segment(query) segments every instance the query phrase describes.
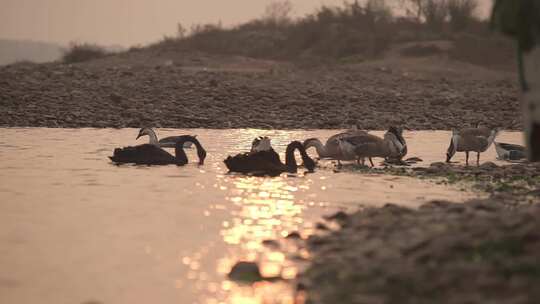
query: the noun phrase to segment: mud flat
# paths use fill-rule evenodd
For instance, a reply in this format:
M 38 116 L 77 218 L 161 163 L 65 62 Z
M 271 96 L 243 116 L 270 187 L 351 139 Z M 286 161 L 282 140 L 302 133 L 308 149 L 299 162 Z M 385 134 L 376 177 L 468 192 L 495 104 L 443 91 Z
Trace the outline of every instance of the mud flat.
M 440 182 L 464 182 L 490 192 L 490 199 L 472 200 L 459 204 L 440 201 L 433 201 L 413 210 L 391 204 L 381 208 L 369 208 L 350 214 L 341 213 L 333 219 L 340 224 L 340 229 L 324 234 L 314 235 L 305 242 L 312 255 L 312 265 L 301 275 L 298 289 L 306 290 L 311 303 L 539 303 L 540 293 L 537 287 L 540 282 L 540 204 L 540 164 L 521 164 L 502 166 L 489 163 L 479 167 L 466 167 L 436 163 L 427 168 L 411 170 L 407 173 L 419 177 L 438 178 Z
M 299 67 L 287 62 L 277 62 L 238 57 L 223 57 L 195 54 L 148 54 L 129 53 L 77 64 L 36 64 L 22 63 L 0 67 L 0 126 L 39 127 L 140 127 L 144 125 L 158 127 L 183 128 L 286 128 L 304 129 L 319 128 L 334 129 L 347 127 L 355 123 L 366 129 L 384 129 L 393 124 L 416 130 L 447 129 L 480 123 L 510 130 L 521 130 L 518 95 L 517 77 L 514 73 L 490 69 L 437 56 L 422 58 L 385 58 L 378 60 L 329 66 Z

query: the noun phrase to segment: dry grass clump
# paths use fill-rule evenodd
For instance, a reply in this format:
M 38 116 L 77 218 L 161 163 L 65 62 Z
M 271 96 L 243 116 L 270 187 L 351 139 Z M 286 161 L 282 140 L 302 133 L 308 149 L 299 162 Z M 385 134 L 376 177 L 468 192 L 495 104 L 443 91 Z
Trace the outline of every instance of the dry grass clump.
M 428 44 L 430 45 L 413 45 L 409 47 L 403 48 L 400 52 L 401 55 L 409 57 L 421 57 L 434 55 L 443 52 L 438 46 L 433 44 Z
M 76 43 L 72 43 L 63 53 L 62 58 L 63 63 L 75 63 L 87 61 L 102 58 L 111 54 L 107 50 L 100 46 L 94 44 L 82 43 L 83 44 Z
M 192 27 L 189 35 L 183 35 L 176 40 L 177 46 L 212 53 L 229 54 L 277 59 L 326 58 L 330 60 L 359 55 L 370 57 L 377 56 L 390 45 L 395 32 L 392 25 L 393 19 L 390 9 L 384 5 L 384 1 L 376 0 L 370 0 L 365 4 L 361 4 L 357 1 L 350 3 L 345 3 L 342 7 L 332 6 L 323 6 L 313 13 L 298 19 L 293 19 L 289 17 L 291 6 L 287 5 L 287 1 L 269 6 L 262 17 L 231 28 L 225 28 L 220 24 L 213 24 L 197 25 Z M 173 43 L 169 39 L 160 44 L 169 47 Z
M 478 6 L 477 0 L 448 0 L 447 7 L 448 14 L 451 26 L 454 31 L 460 31 L 464 30 L 473 23 L 476 19 L 474 15 L 475 11 Z
M 179 24 L 177 37 L 167 37 L 159 43 L 152 46 L 160 49 L 200 51 L 208 53 L 293 61 L 298 64 L 315 65 L 327 63 L 345 63 L 362 61 L 384 56 L 385 52 L 394 44 L 411 42 L 444 40 L 455 42 L 455 49 L 451 57 L 473 63 L 496 63 L 496 58 L 506 58 L 506 46 L 500 53 L 498 49 L 491 49 L 488 60 L 483 60 L 476 50 L 478 40 L 489 40 L 487 45 L 499 44 L 501 40 L 499 36 L 490 33 L 487 22 L 479 20 L 475 15 L 478 0 L 402 0 L 404 7 L 409 14 L 397 16 L 385 0 L 374 0 L 345 2 L 340 6 L 323 6 L 312 13 L 296 19 L 289 17 L 293 6 L 286 0 L 271 3 L 260 18 L 229 28 L 219 23 L 192 26 L 189 31 Z M 407 56 L 428 56 L 448 51 L 422 47 L 422 49 L 405 50 Z M 462 39 L 467 35 L 474 39 Z
M 456 35 L 454 42 L 454 46 L 449 53 L 449 56 L 454 59 L 471 63 L 478 65 L 496 68 L 509 68 L 514 71 L 515 57 L 515 47 L 511 40 L 508 39 L 495 34 L 483 36 L 473 35 L 464 33 L 460 35 Z M 512 62 L 512 65 L 507 64 Z

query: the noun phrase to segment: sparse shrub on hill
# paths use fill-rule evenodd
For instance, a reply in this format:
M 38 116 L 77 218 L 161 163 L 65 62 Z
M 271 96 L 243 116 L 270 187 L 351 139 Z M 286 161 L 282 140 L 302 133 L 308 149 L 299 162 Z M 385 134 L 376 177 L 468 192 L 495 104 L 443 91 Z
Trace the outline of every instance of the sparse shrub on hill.
M 475 0 L 448 0 L 447 6 L 449 18 L 450 25 L 454 31 L 461 31 L 467 28 L 474 20 L 474 13 L 479 3 Z
M 177 37 L 180 39 L 182 39 L 186 37 L 188 31 L 180 22 L 178 23 L 177 24 Z
M 138 44 L 139 45 L 134 45 L 130 47 L 127 51 L 128 53 L 131 52 L 137 52 L 142 50 L 143 48 L 142 46 Z
M 300 53 L 304 50 L 308 50 L 313 54 L 324 57 L 341 58 L 356 55 L 364 55 L 364 57 L 376 57 L 388 48 L 396 32 L 391 26 L 392 20 L 391 14 L 382 1 L 376 1 L 370 0 L 363 6 L 356 1 L 352 3 L 346 3 L 344 7 L 322 7 L 319 11 L 305 19 L 298 21 L 288 37 L 289 45 L 296 47 L 295 53 Z
M 193 26 L 189 32 L 179 24 L 177 37 L 165 39 L 152 47 L 171 50 L 193 50 L 216 54 L 235 55 L 267 59 L 290 60 L 303 65 L 337 62 L 357 62 L 379 57 L 393 44 L 421 41 L 444 40 L 456 41 L 463 34 L 491 38 L 486 22 L 472 17 L 477 0 L 402 0 L 400 9 L 406 12 L 407 16 L 395 16 L 385 0 L 373 0 L 345 2 L 340 6 L 323 6 L 312 13 L 296 19 L 289 17 L 292 7 L 289 0 L 280 0 L 269 5 L 261 17 L 233 27 L 224 27 L 220 24 L 206 24 Z M 477 55 L 473 48 L 477 40 L 459 39 L 454 58 L 461 58 L 470 62 L 484 62 L 480 59 L 466 58 L 468 50 Z M 447 52 L 447 50 L 422 49 L 416 56 Z
M 266 7 L 265 12 L 262 18 L 265 21 L 283 25 L 284 24 L 291 22 L 290 14 L 293 8 L 292 3 L 288 0 L 278 1 L 272 2 Z
M 75 63 L 87 61 L 96 59 L 104 57 L 110 54 L 104 48 L 94 44 L 82 43 L 84 44 L 72 43 L 68 49 L 64 50 L 62 57 L 62 61 L 65 63 Z
M 326 58 L 330 60 L 359 54 L 369 57 L 376 56 L 388 47 L 395 32 L 391 27 L 392 18 L 390 10 L 385 6 L 383 0 L 369 0 L 365 6 L 356 1 L 351 3 L 345 3 L 343 7 L 333 7 L 323 6 L 314 13 L 294 21 L 288 17 L 290 6 L 286 5 L 288 1 L 280 2 L 268 8 L 263 17 L 229 29 L 214 25 L 202 25 L 192 28 L 190 35 L 184 39 L 180 43 L 192 48 L 208 52 L 280 59 L 304 58 L 311 57 Z
M 450 25 L 452 31 L 463 31 L 475 20 L 474 13 L 478 5 L 478 0 L 401 0 L 402 8 L 408 15 L 413 17 L 417 23 L 422 23 L 433 31 L 442 31 L 445 29 L 445 25 Z
M 437 31 L 439 32 L 442 30 L 448 14 L 447 0 L 426 0 L 423 7 L 423 15 L 425 19 L 425 23 L 427 27 L 433 31 Z

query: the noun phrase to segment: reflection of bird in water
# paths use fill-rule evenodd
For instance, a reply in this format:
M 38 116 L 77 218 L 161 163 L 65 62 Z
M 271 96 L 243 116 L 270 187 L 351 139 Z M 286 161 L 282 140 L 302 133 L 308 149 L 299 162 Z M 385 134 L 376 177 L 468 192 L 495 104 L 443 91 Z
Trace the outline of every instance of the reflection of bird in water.
M 368 134 L 367 131 L 360 130 L 356 129 L 349 129 L 349 130 L 334 135 L 328 138 L 324 146 L 321 141 L 317 138 L 312 138 L 306 139 L 303 143 L 306 150 L 313 146 L 316 149 L 317 153 L 320 158 L 327 158 L 334 159 L 338 160 L 339 165 L 341 160 L 346 161 L 354 160 L 357 158 L 353 155 L 347 154 L 343 154 L 339 146 L 339 139 L 345 138 L 353 136 L 364 135 Z
M 302 158 L 304 165 L 309 172 L 313 171 L 315 167 L 315 163 L 307 154 L 302 144 L 298 141 L 294 141 L 289 144 L 286 149 L 286 159 L 285 164 L 282 163 L 279 156 L 272 148 L 264 150 L 258 150 L 260 149 L 270 142 L 268 138 L 262 138 L 263 146 L 259 142 L 257 145 L 258 149 L 254 149 L 250 152 L 237 154 L 236 156 L 230 156 L 223 160 L 230 172 L 237 172 L 246 174 L 275 176 L 285 172 L 296 173 L 298 167 L 295 159 L 294 152 L 298 150 Z
M 148 165 L 167 165 L 169 164 L 184 165 L 188 163 L 187 155 L 184 150 L 184 143 L 189 141 L 196 145 L 200 165 L 202 165 L 206 156 L 206 151 L 194 136 L 186 135 L 176 137 L 177 139 L 175 149 L 175 157 L 163 149 L 153 144 L 144 144 L 136 146 L 130 146 L 122 148 L 116 148 L 114 151 L 113 156 L 109 157 L 113 162 L 119 164 L 124 163 L 128 163 Z
M 158 138 L 155 132 L 152 128 L 141 128 L 138 135 L 136 139 L 137 139 L 145 135 L 149 136 L 149 144 L 155 145 L 159 147 L 166 148 L 175 148 L 176 144 L 181 138 L 183 136 L 171 136 L 163 138 L 162 139 L 158 141 Z M 191 148 L 192 144 L 192 143 L 188 141 L 184 142 L 184 148 Z M 197 135 L 193 135 L 194 138 Z
M 407 146 L 401 131 L 394 127 L 390 127 L 388 131 L 384 135 L 384 139 L 371 134 L 366 134 L 342 138 L 338 140 L 340 149 L 345 156 L 349 158 L 369 158 L 372 168 L 374 165 L 371 157 L 396 158 L 402 158 L 407 152 Z
M 486 151 L 493 142 L 498 133 L 498 128 L 492 129 L 482 127 L 478 127 L 474 128 L 468 128 L 460 130 L 453 130 L 453 131 L 449 146 L 447 150 L 447 154 L 446 162 L 449 162 L 456 152 L 465 152 L 466 156 L 466 164 L 468 166 L 469 152 L 477 152 L 477 165 L 479 165 L 480 153 Z

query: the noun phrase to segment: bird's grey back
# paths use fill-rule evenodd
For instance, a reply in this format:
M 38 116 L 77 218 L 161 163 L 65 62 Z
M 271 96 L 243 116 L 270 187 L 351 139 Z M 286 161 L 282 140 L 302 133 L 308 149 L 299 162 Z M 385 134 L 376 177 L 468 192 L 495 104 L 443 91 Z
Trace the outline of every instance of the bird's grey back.
M 184 137 L 182 136 L 168 136 L 170 137 L 166 137 L 159 140 L 159 143 L 160 147 L 165 148 L 175 148 L 177 142 L 184 139 Z M 192 147 L 192 143 L 190 142 L 184 142 L 184 148 L 190 148 Z M 193 136 L 196 137 L 196 136 L 197 135 Z

